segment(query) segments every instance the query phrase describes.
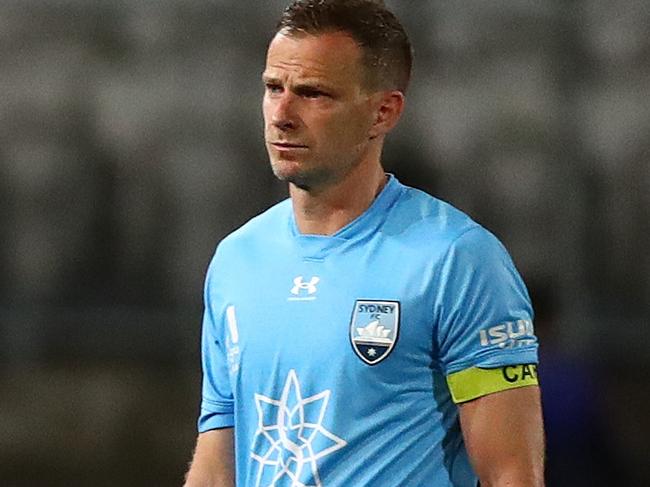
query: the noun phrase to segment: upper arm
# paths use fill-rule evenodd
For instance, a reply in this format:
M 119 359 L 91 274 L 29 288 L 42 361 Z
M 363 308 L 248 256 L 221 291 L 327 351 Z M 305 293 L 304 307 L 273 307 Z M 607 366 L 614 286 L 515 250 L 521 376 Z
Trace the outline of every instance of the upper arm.
M 436 337 L 440 364 L 445 373 L 453 401 L 459 404 L 461 424 L 467 449 L 482 486 L 538 487 L 542 485 L 543 455 L 543 434 L 541 410 L 536 370 L 537 356 L 537 340 L 533 333 L 532 308 L 526 288 L 507 251 L 494 236 L 480 227 L 474 227 L 453 241 L 440 269 L 441 283 L 436 301 Z
M 437 293 L 434 306 L 434 333 L 440 365 L 447 376 L 475 367 L 488 369 L 511 365 L 537 363 L 537 340 L 533 333 L 532 310 L 527 290 L 508 253 L 498 240 L 483 228 L 476 226 L 467 231 L 452 242 L 437 272 L 438 278 Z
M 235 473 L 233 428 L 222 428 L 208 431 L 199 434 L 191 466 L 186 478 L 185 487 L 225 487 L 234 486 Z
M 470 459 L 483 487 L 503 486 L 516 487 L 541 487 L 545 484 L 543 479 L 544 457 L 544 438 L 539 386 L 529 386 L 500 392 L 483 396 L 460 405 L 460 422 L 466 446 Z
M 233 427 L 234 423 L 234 403 L 229 374 L 228 352 L 234 350 L 235 346 L 225 330 L 225 324 L 227 320 L 228 308 L 219 285 L 219 280 L 216 272 L 215 257 L 208 270 L 204 292 L 204 309 L 202 329 L 201 351 L 203 375 L 201 411 L 198 423 L 198 428 L 200 432 L 221 428 Z

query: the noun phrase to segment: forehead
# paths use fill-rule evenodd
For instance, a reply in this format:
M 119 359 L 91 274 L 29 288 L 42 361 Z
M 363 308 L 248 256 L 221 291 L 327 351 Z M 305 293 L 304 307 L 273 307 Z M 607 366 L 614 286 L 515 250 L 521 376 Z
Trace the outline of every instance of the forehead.
M 317 78 L 326 81 L 337 81 L 348 80 L 353 77 L 357 80 L 361 69 L 361 50 L 352 37 L 345 33 L 341 32 L 326 33 L 317 35 L 305 34 L 287 34 L 280 32 L 274 37 L 269 46 L 266 63 L 265 76 L 281 78 L 287 76 L 302 78 Z

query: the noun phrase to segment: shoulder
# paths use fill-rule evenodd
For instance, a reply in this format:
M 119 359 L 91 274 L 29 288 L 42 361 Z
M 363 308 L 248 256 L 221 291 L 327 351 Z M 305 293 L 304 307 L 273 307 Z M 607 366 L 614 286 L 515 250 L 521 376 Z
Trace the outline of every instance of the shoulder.
M 415 188 L 404 186 L 400 197 L 390 212 L 385 223 L 384 233 L 397 240 L 405 252 L 412 251 L 431 256 L 438 265 L 445 267 L 451 266 L 456 267 L 460 266 L 470 272 L 477 269 L 493 270 L 495 267 L 511 269 L 514 265 L 508 251 L 496 236 L 465 213 L 452 205 Z
M 403 186 L 402 194 L 392 209 L 385 223 L 385 232 L 398 238 L 403 238 L 415 243 L 419 242 L 428 246 L 434 243 L 442 248 L 447 249 L 452 246 L 480 246 L 487 242 L 497 241 L 494 235 L 461 210 L 446 202 L 417 189 L 407 186 Z
M 291 211 L 291 203 L 290 199 L 285 199 L 248 221 L 221 240 L 217 246 L 211 265 L 217 262 L 225 262 L 254 252 L 259 249 L 267 249 L 274 244 L 285 238 L 288 233 Z

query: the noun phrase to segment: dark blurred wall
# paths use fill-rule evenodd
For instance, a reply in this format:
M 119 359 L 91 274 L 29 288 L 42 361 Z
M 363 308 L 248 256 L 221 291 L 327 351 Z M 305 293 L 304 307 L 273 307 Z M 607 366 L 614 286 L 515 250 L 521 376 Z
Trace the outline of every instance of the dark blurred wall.
M 203 274 L 217 241 L 244 221 L 286 195 L 269 171 L 261 134 L 261 74 L 269 35 L 285 2 L 238 0 L 129 1 L 89 0 L 0 0 L 0 486 L 179 486 L 193 445 L 199 398 L 199 336 Z M 405 117 L 386 147 L 385 166 L 406 183 L 422 188 L 460 207 L 503 239 L 529 284 L 538 314 L 548 417 L 550 486 L 650 485 L 646 440 L 650 430 L 650 348 L 650 8 L 646 0 L 390 2 L 411 34 L 417 59 Z M 603 444 L 592 452 L 586 445 Z

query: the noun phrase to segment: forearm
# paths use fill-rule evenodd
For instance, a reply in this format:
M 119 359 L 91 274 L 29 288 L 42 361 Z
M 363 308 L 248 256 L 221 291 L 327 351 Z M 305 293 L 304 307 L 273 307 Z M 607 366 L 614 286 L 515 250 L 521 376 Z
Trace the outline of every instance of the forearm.
M 208 431 L 199 435 L 191 466 L 186 476 L 184 487 L 234 487 L 235 470 L 234 465 L 233 428 L 227 428 Z

